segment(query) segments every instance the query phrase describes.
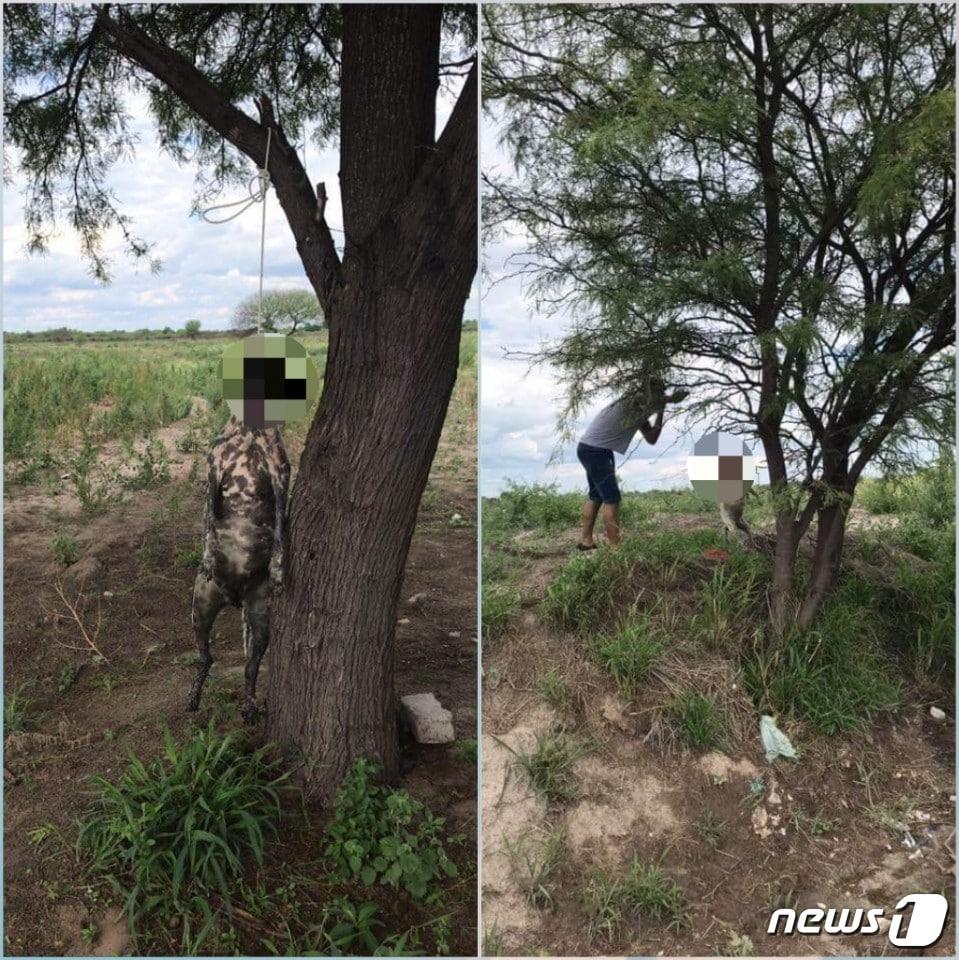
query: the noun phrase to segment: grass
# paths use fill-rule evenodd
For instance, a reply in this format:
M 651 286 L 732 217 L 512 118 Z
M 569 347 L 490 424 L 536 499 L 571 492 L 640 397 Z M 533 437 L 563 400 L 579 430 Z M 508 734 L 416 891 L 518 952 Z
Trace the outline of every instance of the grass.
M 552 667 L 538 679 L 536 686 L 537 692 L 544 701 L 555 710 L 562 710 L 569 704 L 571 693 L 569 682 L 558 667 Z
M 482 590 L 482 619 L 484 640 L 492 642 L 505 635 L 509 630 L 521 604 L 521 597 L 518 591 L 508 584 L 494 583 L 490 584 L 484 583 Z
M 58 563 L 62 566 L 68 566 L 73 564 L 79 559 L 80 553 L 79 544 L 77 540 L 73 535 L 66 533 L 61 533 L 56 536 L 51 543 L 51 550 Z
M 515 880 L 529 903 L 537 908 L 550 909 L 555 905 L 551 890 L 555 876 L 566 853 L 567 836 L 563 827 L 544 831 L 528 832 L 513 840 L 503 840 L 511 863 Z
M 725 725 L 714 698 L 690 691 L 676 695 L 669 704 L 669 714 L 676 733 L 693 750 L 704 751 L 718 746 L 723 741 Z
M 596 658 L 615 680 L 621 694 L 627 699 L 633 699 L 640 686 L 651 674 L 664 649 L 665 642 L 659 631 L 648 616 L 633 613 L 622 620 L 612 632 L 595 637 L 592 641 L 592 649 Z
M 26 693 L 34 684 L 30 681 L 25 681 L 14 688 L 11 693 L 4 696 L 4 735 L 22 733 L 32 728 L 34 721 L 32 710 L 35 701 Z
M 715 849 L 719 844 L 722 834 L 722 829 L 725 824 L 713 810 L 705 809 L 696 820 L 694 826 L 700 839 L 709 846 Z
M 667 878 L 656 865 L 646 864 L 636 856 L 631 862 L 625 874 L 617 877 L 601 867 L 589 877 L 582 891 L 582 901 L 589 917 L 591 933 L 599 934 L 612 944 L 628 918 L 638 916 L 654 922 L 663 923 L 672 929 L 681 930 L 688 928 L 690 920 L 683 891 L 675 882 Z
M 267 748 L 249 752 L 236 735 L 220 736 L 211 725 L 178 744 L 167 730 L 164 736 L 164 755 L 147 762 L 131 755 L 129 765 L 116 783 L 94 777 L 94 798 L 81 823 L 76 848 L 93 875 L 108 882 L 121 897 L 132 929 L 146 916 L 180 916 L 183 939 L 196 949 L 215 923 L 208 902 L 215 895 L 229 908 L 233 899 L 233 887 L 248 862 L 262 864 L 266 842 L 277 835 L 281 814 L 281 793 L 287 778 L 267 756 Z
M 590 746 L 582 736 L 561 728 L 538 736 L 534 748 L 530 751 L 514 751 L 518 767 L 523 771 L 532 787 L 548 801 L 556 803 L 568 802 L 578 797 L 580 789 L 571 770 L 577 760 L 589 752 Z

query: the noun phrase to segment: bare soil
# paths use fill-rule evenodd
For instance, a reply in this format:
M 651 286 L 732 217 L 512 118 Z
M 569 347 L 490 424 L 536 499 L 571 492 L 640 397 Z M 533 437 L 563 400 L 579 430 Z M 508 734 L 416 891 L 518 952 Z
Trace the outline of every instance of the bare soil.
M 944 893 L 954 907 L 954 724 L 931 719 L 928 704 L 915 699 L 858 735 L 821 736 L 797 723 L 784 726 L 803 754 L 799 763 L 765 761 L 754 707 L 733 682 L 733 661 L 693 662 L 680 650 L 664 668 L 659 683 L 681 670 L 723 689 L 734 730 L 723 752 L 697 753 L 677 743 L 668 733 L 652 692 L 624 703 L 610 677 L 590 660 L 578 638 L 553 630 L 538 619 L 538 605 L 556 571 L 574 554 L 575 530 L 556 536 L 552 550 L 522 534 L 505 547 L 528 561 L 518 585 L 525 606 L 512 633 L 483 648 L 483 924 L 486 953 L 529 956 L 895 955 L 886 935 L 783 936 L 766 934 L 770 912 L 779 907 L 884 907 L 888 918 L 902 895 L 917 892 Z M 597 868 L 621 875 L 634 857 L 657 866 L 683 889 L 691 921 L 686 929 L 674 929 L 641 916 L 628 916 L 611 941 L 593 928 L 581 894 Z M 578 731 L 593 747 L 573 768 L 580 794 L 571 802 L 549 804 L 531 788 L 515 756 L 557 725 Z M 546 884 L 550 901 L 530 902 L 527 869 L 517 851 L 536 851 L 543 837 L 558 833 L 566 838 L 562 862 Z M 545 673 L 558 668 L 574 694 L 558 711 L 545 706 L 537 689 Z M 951 956 L 955 930 L 952 908 L 944 936 L 923 955 Z M 709 524 L 708 517 L 662 517 L 660 522 L 688 529 Z M 680 609 L 691 585 L 679 580 L 671 597 Z
M 15 487 L 4 502 L 5 695 L 27 682 L 36 724 L 27 734 L 8 736 L 5 746 L 4 886 L 6 955 L 123 955 L 131 950 L 125 921 L 87 879 L 72 850 L 92 774 L 114 779 L 125 767 L 128 750 L 145 759 L 160 754 L 164 725 L 179 739 L 212 716 L 223 730 L 237 728 L 243 661 L 239 612 L 226 610 L 214 626 L 214 667 L 198 718 L 185 713 L 183 706 L 193 674 L 190 605 L 195 568 L 175 558 L 201 542 L 204 470 L 193 470 L 193 456 L 176 453 L 170 482 L 161 488 L 134 492 L 99 516 L 85 517 L 68 487 Z M 454 456 L 461 469 L 455 477 L 435 467 L 411 548 L 402 596 L 423 595 L 415 606 L 398 610 L 396 684 L 398 695 L 431 691 L 453 712 L 457 744 L 407 747 L 405 786 L 464 839 L 452 851 L 461 875 L 448 889 L 442 909 L 452 914 L 450 950 L 457 955 L 476 953 L 476 766 L 460 756 L 459 741 L 476 738 L 476 607 L 475 484 L 463 478 L 475 472 L 475 418 L 453 441 L 444 436 L 437 464 Z M 304 819 L 293 809 L 260 875 L 274 890 L 298 875 L 308 884 L 323 876 L 323 826 L 329 811 L 314 806 Z M 320 905 L 326 894 L 379 903 L 384 935 L 430 921 L 439 911 L 412 906 L 385 888 L 323 890 L 322 885 L 310 895 Z M 263 955 L 263 937 L 277 935 L 268 923 L 241 911 L 232 918 L 239 941 L 222 952 Z M 52 558 L 51 540 L 65 530 L 78 539 L 81 559 L 65 570 Z M 178 931 L 153 929 L 142 949 L 163 955 L 178 952 Z M 185 421 L 165 429 L 161 437 L 170 448 L 187 425 Z M 96 661 L 81 631 L 80 624 L 107 660 Z M 269 652 L 260 675 L 260 701 L 269 681 Z M 465 526 L 450 526 L 452 511 L 469 519 Z M 49 825 L 46 836 L 31 832 Z M 300 449 L 290 449 L 295 464 Z

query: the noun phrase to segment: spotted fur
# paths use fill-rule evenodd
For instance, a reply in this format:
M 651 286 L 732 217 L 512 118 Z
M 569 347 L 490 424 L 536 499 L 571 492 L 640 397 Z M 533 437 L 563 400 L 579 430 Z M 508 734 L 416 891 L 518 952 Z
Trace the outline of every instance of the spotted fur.
M 189 711 L 198 709 L 203 687 L 213 662 L 209 640 L 214 620 L 227 603 L 242 608 L 244 645 L 247 656 L 243 718 L 252 723 L 256 717 L 255 687 L 259 666 L 269 642 L 269 598 L 282 590 L 284 577 L 283 558 L 286 507 L 290 474 L 289 462 L 279 430 L 254 430 L 232 417 L 209 453 L 204 555 L 195 581 L 192 611 L 193 630 L 199 656 L 197 672 L 187 703 Z

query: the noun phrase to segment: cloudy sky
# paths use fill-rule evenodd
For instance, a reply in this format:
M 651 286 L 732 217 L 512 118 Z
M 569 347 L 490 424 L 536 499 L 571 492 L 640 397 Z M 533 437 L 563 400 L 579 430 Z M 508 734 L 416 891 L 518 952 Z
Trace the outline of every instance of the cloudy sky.
M 195 169 L 179 165 L 160 152 L 143 97 L 131 96 L 127 104 L 140 140 L 134 156 L 114 166 L 109 183 L 141 237 L 156 244 L 154 252 L 163 262 L 163 270 L 156 276 L 124 255 L 117 235 L 110 236 L 105 248 L 112 257 L 113 282 L 106 288 L 92 279 L 80 255 L 77 238 L 66 226 L 53 238 L 48 256 L 27 256 L 21 184 L 8 185 L 3 194 L 3 324 L 10 331 L 37 330 L 63 326 L 88 330 L 181 327 L 189 319 L 199 319 L 204 329 L 225 328 L 235 304 L 258 288 L 261 212 L 257 205 L 226 225 L 211 225 L 190 214 Z M 264 288 L 309 287 L 275 193 L 268 196 Z M 319 151 L 312 142 L 306 146 L 305 161 L 311 182 L 325 181 L 329 196 L 326 217 L 336 240 L 342 240 L 337 151 Z M 442 96 L 438 126 L 445 124 L 453 100 Z M 244 186 L 230 186 L 220 202 L 243 198 Z M 477 317 L 476 296 L 467 303 L 466 317 Z
M 506 357 L 506 352 L 533 350 L 545 341 L 559 337 L 570 317 L 548 317 L 538 313 L 520 278 L 509 277 L 508 257 L 524 249 L 524 237 L 518 232 L 484 248 L 485 277 L 481 309 L 481 495 L 497 496 L 509 481 L 520 483 L 553 483 L 565 491 L 585 489 L 585 477 L 575 454 L 575 442 L 559 443 L 557 420 L 564 407 L 562 389 L 549 368 L 538 366 L 531 369 L 525 362 Z M 686 459 L 695 437 L 680 437 L 667 421 L 655 448 L 637 440 L 625 458 L 617 456 L 618 473 L 624 490 L 687 488 Z M 496 120 L 484 112 L 481 134 L 483 171 L 492 174 L 512 174 L 513 166 L 500 144 Z M 579 435 L 593 415 L 613 397 L 598 399 L 584 413 L 575 431 Z

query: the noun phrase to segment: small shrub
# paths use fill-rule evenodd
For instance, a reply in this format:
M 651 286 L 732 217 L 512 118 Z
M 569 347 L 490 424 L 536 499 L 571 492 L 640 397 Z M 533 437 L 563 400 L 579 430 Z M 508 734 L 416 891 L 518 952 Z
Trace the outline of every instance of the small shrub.
M 614 678 L 621 693 L 625 698 L 630 699 L 636 694 L 640 684 L 649 677 L 664 648 L 663 640 L 646 615 L 638 617 L 634 614 L 622 621 L 612 633 L 597 636 L 592 643 L 594 655 Z
M 62 533 L 56 536 L 51 543 L 51 549 L 57 562 L 62 566 L 68 566 L 76 562 L 79 558 L 79 544 L 77 540 L 72 534 Z
M 176 555 L 174 562 L 175 568 L 186 570 L 198 568 L 203 558 L 204 550 L 203 543 L 192 548 L 179 551 Z
M 669 708 L 673 723 L 679 736 L 692 748 L 698 750 L 707 750 L 719 744 L 723 737 L 724 726 L 716 705 L 714 698 L 690 692 L 677 695 L 671 702 Z
M 329 843 L 325 852 L 340 873 L 369 885 L 378 882 L 396 889 L 403 888 L 416 900 L 422 900 L 434 891 L 442 877 L 457 877 L 458 869 L 445 850 L 444 841 L 455 842 L 460 838 L 444 838 L 445 819 L 436 817 L 406 791 L 382 787 L 372 782 L 379 769 L 367 760 L 358 759 L 344 779 L 335 799 L 333 819 L 327 829 Z
M 57 677 L 57 687 L 58 693 L 63 694 L 67 692 L 76 682 L 79 677 L 82 667 L 78 665 L 66 664 L 59 671 Z
M 477 763 L 478 755 L 478 744 L 476 738 L 468 738 L 457 742 L 455 750 L 457 756 L 460 761 L 467 764 L 474 765 Z
M 131 456 L 133 468 L 133 473 L 123 477 L 123 484 L 130 489 L 137 490 L 144 489 L 167 483 L 170 478 L 170 461 L 168 453 L 163 442 L 155 438 L 151 438 L 142 452 L 132 451 Z
M 131 754 L 129 765 L 116 784 L 101 777 L 94 778 L 95 796 L 80 827 L 77 846 L 93 873 L 106 879 L 123 898 L 132 928 L 147 912 L 179 913 L 184 917 L 183 936 L 189 937 L 189 918 L 201 903 L 205 908 L 210 895 L 216 892 L 229 908 L 232 901 L 230 881 L 239 879 L 247 856 L 262 865 L 266 840 L 276 835 L 281 809 L 280 791 L 287 775 L 278 773 L 278 761 L 267 760 L 267 747 L 246 753 L 236 735 L 219 736 L 212 724 L 183 743 L 175 743 L 168 729 L 164 734 L 164 755 L 146 763 Z

